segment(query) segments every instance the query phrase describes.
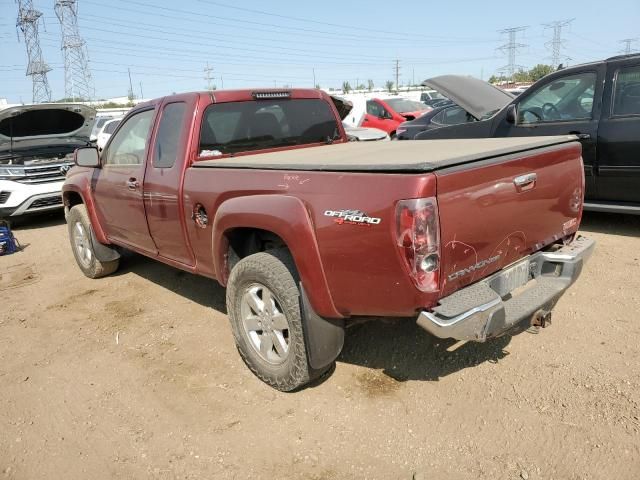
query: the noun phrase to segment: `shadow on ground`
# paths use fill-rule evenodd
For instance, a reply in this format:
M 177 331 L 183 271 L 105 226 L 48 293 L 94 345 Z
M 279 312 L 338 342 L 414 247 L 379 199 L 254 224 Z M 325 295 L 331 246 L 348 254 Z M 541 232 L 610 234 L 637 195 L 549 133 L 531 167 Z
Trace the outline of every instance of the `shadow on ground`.
M 12 229 L 17 232 L 21 230 L 28 230 L 56 226 L 65 224 L 64 214 L 62 210 L 57 210 L 52 212 L 27 215 L 15 218 L 5 218 L 4 220 L 8 221 Z
M 121 261 L 120 268 L 113 276 L 123 275 L 130 272 L 140 276 L 162 287 L 201 305 L 212 308 L 226 315 L 225 289 L 214 280 L 186 272 L 135 253 L 125 252 Z
M 511 336 L 505 336 L 482 343 L 470 342 L 451 352 L 446 349 L 455 344 L 454 340 L 443 340 L 432 336 L 420 328 L 413 319 L 401 319 L 393 320 L 382 319 L 371 321 L 348 328 L 343 351 L 337 361 L 380 370 L 388 376 L 398 381 L 416 380 L 433 381 L 464 369 L 474 367 L 485 362 L 497 362 L 509 354 L 504 349 L 511 341 Z
M 585 232 L 592 232 L 625 236 L 631 236 L 635 237 L 640 235 L 640 215 L 632 215 L 596 212 L 584 212 L 581 224 L 580 231 Z

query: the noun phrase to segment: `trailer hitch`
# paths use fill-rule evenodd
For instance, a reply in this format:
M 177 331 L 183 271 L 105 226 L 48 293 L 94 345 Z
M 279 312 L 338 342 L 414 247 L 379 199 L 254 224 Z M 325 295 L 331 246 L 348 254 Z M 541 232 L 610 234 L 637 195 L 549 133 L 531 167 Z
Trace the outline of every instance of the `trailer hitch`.
M 535 327 L 545 328 L 546 326 L 551 324 L 551 318 L 552 312 L 548 311 L 538 310 L 533 316 L 531 321 L 531 325 Z

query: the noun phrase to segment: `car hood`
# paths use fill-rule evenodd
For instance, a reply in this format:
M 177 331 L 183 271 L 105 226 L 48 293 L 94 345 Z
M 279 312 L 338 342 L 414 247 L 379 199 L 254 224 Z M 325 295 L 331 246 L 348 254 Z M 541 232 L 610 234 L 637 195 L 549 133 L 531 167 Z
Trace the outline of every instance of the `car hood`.
M 479 120 L 494 112 L 503 108 L 513 100 L 514 96 L 486 82 L 470 76 L 452 75 L 444 75 L 425 80 L 422 85 L 436 90 L 447 97 L 465 110 L 474 117 Z
M 4 151 L 34 147 L 56 143 L 62 144 L 88 142 L 95 118 L 96 112 L 94 108 L 80 104 L 57 103 L 53 104 L 21 105 L 0 110 L 0 151 Z
M 346 118 L 353 108 L 353 103 L 347 100 L 340 97 L 334 96 L 330 96 L 336 108 L 342 121 Z

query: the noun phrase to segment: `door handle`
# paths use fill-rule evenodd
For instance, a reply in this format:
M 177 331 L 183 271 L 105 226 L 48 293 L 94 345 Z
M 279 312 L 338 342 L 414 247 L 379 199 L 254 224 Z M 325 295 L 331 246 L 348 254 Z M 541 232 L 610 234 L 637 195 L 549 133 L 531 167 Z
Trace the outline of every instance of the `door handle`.
M 139 183 L 136 178 L 130 178 L 126 183 L 128 189 L 133 190 L 137 189 L 139 187 Z
M 535 187 L 535 185 L 537 178 L 537 173 L 529 173 L 514 178 L 513 182 L 519 191 L 524 191 L 529 190 Z
M 578 139 L 583 140 L 587 140 L 591 139 L 591 135 L 589 133 L 571 132 L 570 133 L 570 134 L 575 135 Z

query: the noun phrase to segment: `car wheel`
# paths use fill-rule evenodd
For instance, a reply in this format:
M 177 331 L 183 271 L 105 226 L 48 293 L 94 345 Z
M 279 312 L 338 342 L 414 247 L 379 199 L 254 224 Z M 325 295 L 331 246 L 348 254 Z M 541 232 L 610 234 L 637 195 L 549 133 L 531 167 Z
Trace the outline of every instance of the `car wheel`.
M 119 259 L 106 262 L 102 262 L 96 257 L 91 238 L 91 225 L 85 205 L 77 205 L 71 208 L 67 216 L 67 223 L 70 242 L 74 256 L 79 267 L 86 276 L 90 278 L 99 278 L 110 274 L 116 271 L 119 265 Z
M 256 376 L 269 385 L 281 391 L 292 391 L 308 383 L 313 378 L 308 362 L 303 332 L 297 271 L 287 249 L 278 249 L 254 254 L 241 259 L 233 268 L 228 281 L 226 299 L 228 312 L 237 347 L 245 363 Z

